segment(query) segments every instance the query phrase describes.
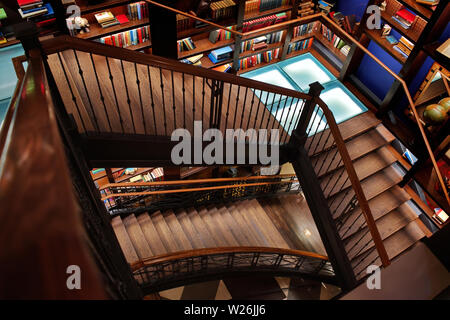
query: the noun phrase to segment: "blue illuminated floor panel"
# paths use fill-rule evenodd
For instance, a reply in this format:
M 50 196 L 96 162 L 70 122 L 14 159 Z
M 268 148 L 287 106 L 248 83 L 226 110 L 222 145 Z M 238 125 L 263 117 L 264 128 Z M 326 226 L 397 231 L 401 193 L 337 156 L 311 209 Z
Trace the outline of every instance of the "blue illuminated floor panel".
M 366 111 L 366 107 L 310 53 L 307 53 L 302 55 L 243 74 L 241 76 L 290 89 L 306 93 L 309 89 L 309 84 L 317 81 L 325 87 L 320 96 L 333 113 L 338 124 Z M 263 93 L 262 95 L 256 91 L 256 94 L 290 135 L 293 125 L 297 119 L 301 108 L 292 105 L 292 99 L 283 99 L 279 96 Z M 319 125 L 319 130 L 323 130 L 325 124 L 321 119 L 321 114 L 313 115 L 310 125 L 316 126 Z

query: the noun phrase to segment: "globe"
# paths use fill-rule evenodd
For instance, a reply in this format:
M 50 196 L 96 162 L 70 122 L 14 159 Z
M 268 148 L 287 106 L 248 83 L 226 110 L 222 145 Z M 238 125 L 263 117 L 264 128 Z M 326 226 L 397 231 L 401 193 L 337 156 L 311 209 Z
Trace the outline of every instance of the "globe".
M 439 101 L 439 105 L 443 107 L 446 113 L 447 111 L 447 114 L 450 110 L 450 97 L 446 97 Z
M 437 124 L 441 123 L 446 120 L 447 115 L 445 109 L 441 105 L 437 104 L 432 104 L 428 106 L 427 106 L 423 114 L 424 119 L 427 123 L 432 124 Z

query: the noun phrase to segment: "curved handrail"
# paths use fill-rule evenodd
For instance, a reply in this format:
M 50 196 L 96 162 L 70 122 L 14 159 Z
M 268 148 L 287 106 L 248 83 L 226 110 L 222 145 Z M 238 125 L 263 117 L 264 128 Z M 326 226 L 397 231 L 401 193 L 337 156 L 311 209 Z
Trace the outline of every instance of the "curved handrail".
M 146 266 L 152 266 L 163 262 L 167 262 L 187 258 L 234 253 L 270 253 L 288 255 L 309 257 L 325 261 L 329 261 L 328 257 L 326 256 L 306 251 L 291 249 L 267 247 L 255 247 L 243 246 L 241 247 L 221 247 L 197 249 L 164 254 L 144 259 L 131 264 L 131 269 L 135 271 Z
M 434 154 L 427 137 L 422 123 L 411 95 L 408 87 L 405 81 L 382 62 L 366 48 L 355 39 L 332 20 L 323 13 L 319 13 L 313 15 L 294 19 L 276 25 L 272 25 L 261 29 L 254 30 L 244 33 L 233 30 L 233 33 L 242 37 L 247 37 L 253 34 L 265 31 L 269 32 L 273 28 L 278 28 L 279 26 L 286 25 L 295 24 L 313 19 L 317 17 L 323 22 L 326 22 L 331 25 L 348 40 L 356 45 L 369 56 L 378 64 L 390 74 L 398 81 L 400 82 L 408 100 L 408 102 L 412 111 L 428 152 L 440 184 L 448 204 L 450 205 L 450 197 L 449 195 L 441 173 L 437 164 Z M 144 0 L 150 3 L 164 8 L 171 11 L 184 15 L 222 29 L 230 30 L 224 27 L 211 22 L 161 4 L 151 0 Z
M 41 53 L 37 49 L 29 50 L 28 67 L 11 110 L 12 114 L 0 131 L 0 140 L 5 142 L 0 159 L 0 239 L 2 243 L 0 254 L 0 298 L 5 299 L 19 297 L 25 299 L 106 298 L 98 271 L 88 249 L 78 208 L 74 195 L 68 167 L 66 163 L 64 148 L 59 132 Z M 83 270 L 82 285 L 84 290 L 68 290 L 66 269 L 75 262 Z M 41 187 L 43 183 L 47 186 L 44 192 Z

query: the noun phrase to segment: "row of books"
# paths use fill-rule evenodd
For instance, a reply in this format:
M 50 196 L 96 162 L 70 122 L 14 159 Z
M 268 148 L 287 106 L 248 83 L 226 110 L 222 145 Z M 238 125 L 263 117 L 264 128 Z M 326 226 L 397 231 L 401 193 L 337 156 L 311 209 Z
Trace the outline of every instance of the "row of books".
M 194 23 L 194 20 L 190 18 L 180 14 L 177 14 L 176 16 L 177 26 L 177 30 L 178 32 L 192 28 Z
M 416 15 L 412 12 L 404 7 L 403 7 L 399 10 L 398 10 L 392 18 L 395 21 L 403 28 L 405 29 L 409 29 L 412 25 L 416 19 Z
M 201 66 L 201 60 L 203 57 L 204 56 L 203 53 L 200 53 L 200 54 L 193 56 L 181 60 L 179 61 L 187 64 L 191 64 L 197 66 Z
M 148 26 L 138 28 L 134 29 L 111 35 L 100 38 L 96 41 L 106 44 L 118 47 L 122 47 L 125 48 L 130 46 L 135 45 L 148 41 L 150 38 L 150 27 Z
M 316 13 L 315 12 L 315 3 L 312 1 L 304 1 L 300 3 L 299 2 L 298 12 L 298 16 L 302 17 Z
M 299 36 L 303 36 L 309 34 L 315 30 L 317 30 L 320 24 L 320 22 L 316 21 L 318 22 L 313 22 L 294 27 L 293 29 L 293 33 L 292 37 L 294 38 Z
M 259 50 L 265 48 L 269 44 L 277 43 L 282 41 L 282 39 L 284 31 L 280 31 L 272 33 L 262 36 L 250 40 L 244 41 L 242 41 L 241 46 L 241 52 L 252 50 L 254 51 Z
M 149 16 L 148 7 L 147 3 L 144 1 L 139 1 L 141 2 L 132 3 L 127 5 L 128 15 L 131 20 L 140 20 L 148 17 Z
M 402 36 L 398 41 L 398 43 L 392 48 L 398 52 L 405 58 L 408 58 L 410 54 L 414 47 L 414 44 L 410 41 L 404 37 Z
M 274 9 L 282 6 L 289 5 L 290 1 L 291 0 L 250 0 L 245 2 L 245 13 L 248 13 L 257 11 L 261 12 Z
M 182 52 L 192 50 L 196 48 L 196 47 L 191 37 L 189 37 L 177 41 L 177 46 L 178 52 Z
M 330 12 L 330 17 L 343 29 L 348 33 L 352 34 L 355 30 L 356 22 L 356 17 L 355 15 L 345 16 L 340 12 Z
M 218 30 L 214 30 L 209 33 L 209 41 L 213 43 L 215 43 L 218 41 L 220 41 L 232 39 L 232 33 L 228 31 L 226 31 L 222 29 L 216 29 Z M 228 27 L 228 29 L 234 29 L 234 25 L 233 27 Z
M 324 25 L 322 23 L 321 28 L 321 32 L 324 37 L 329 41 L 330 41 L 333 46 L 334 47 L 340 50 L 342 50 L 340 49 L 346 45 L 346 44 L 342 39 L 335 34 L 328 28 Z
M 288 48 L 287 53 L 288 54 L 294 51 L 298 51 L 305 50 L 311 48 L 312 44 L 313 44 L 314 38 L 308 38 L 308 39 L 295 42 L 294 43 L 290 43 Z
M 236 11 L 236 3 L 232 0 L 221 0 L 223 1 L 214 2 L 210 4 L 211 15 L 212 19 L 216 20 L 220 20 L 230 18 L 234 16 Z
M 232 55 L 234 50 L 233 47 L 234 46 L 228 46 L 213 50 L 208 54 L 209 59 L 215 64 L 231 58 Z
M 53 9 L 50 3 L 45 3 L 41 0 L 17 0 L 19 7 L 18 11 L 21 17 L 30 21 L 34 22 L 38 27 L 42 27 L 51 24 L 53 24 L 56 20 Z
M 242 32 L 246 32 L 262 28 L 279 23 L 283 22 L 283 21 L 287 20 L 288 17 L 286 12 L 282 12 L 284 13 L 280 13 L 248 21 L 244 22 Z
M 239 69 L 242 70 L 255 66 L 261 63 L 266 63 L 270 62 L 275 59 L 279 59 L 278 58 L 281 53 L 281 49 L 280 48 L 276 48 L 276 49 L 271 50 L 251 56 L 251 57 L 244 58 L 239 61 Z

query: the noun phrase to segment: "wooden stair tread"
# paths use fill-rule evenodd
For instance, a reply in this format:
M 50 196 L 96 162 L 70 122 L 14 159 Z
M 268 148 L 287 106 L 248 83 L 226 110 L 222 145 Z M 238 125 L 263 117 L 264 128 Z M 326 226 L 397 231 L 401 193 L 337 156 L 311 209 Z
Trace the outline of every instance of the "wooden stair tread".
M 183 250 L 182 248 L 178 246 L 177 242 L 174 237 L 161 212 L 157 211 L 157 212 L 153 213 L 151 217 L 153 223 L 160 237 L 162 242 L 167 249 L 169 253 L 181 251 Z
M 384 131 L 387 131 L 385 127 L 380 125 L 373 129 L 345 143 L 350 157 L 353 161 L 360 158 L 365 155 L 392 142 L 395 138 L 388 131 L 389 135 Z M 313 164 L 316 168 L 321 170 L 315 173 L 320 177 L 331 171 L 343 166 L 340 156 L 335 157 L 331 156 L 336 152 L 336 147 L 327 151 L 319 154 L 313 157 L 311 160 Z
M 394 186 L 372 199 L 368 200 L 369 207 L 374 218 L 376 220 L 398 207 L 411 198 L 404 190 L 397 186 Z M 354 233 L 365 223 L 365 219 L 361 214 L 361 208 L 358 206 L 357 208 L 350 212 L 347 216 L 340 219 L 343 224 L 340 228 L 340 234 L 343 239 Z
M 390 166 L 360 182 L 365 195 L 368 201 L 373 198 L 397 184 L 402 180 L 402 176 L 392 167 L 394 166 Z M 353 191 L 347 193 L 343 191 L 338 194 L 332 197 L 328 200 L 331 204 L 330 211 L 333 213 L 338 207 L 338 211 L 343 209 L 342 206 L 346 205 L 350 201 L 354 194 Z M 345 198 L 344 202 L 341 198 Z
M 407 225 L 411 221 L 415 220 L 417 216 L 408 204 L 406 203 L 385 215 L 376 221 L 376 225 L 382 239 L 384 240 Z M 357 232 L 347 239 L 345 246 L 350 259 L 354 259 L 356 253 L 361 254 L 375 245 L 369 232 L 368 232 L 367 228 L 364 228 Z M 358 243 L 354 242 L 358 239 Z
M 122 220 L 131 241 L 139 258 L 144 259 L 150 257 L 154 255 L 150 248 L 141 228 L 135 215 L 129 215 Z
M 396 160 L 387 148 L 383 147 L 376 150 L 353 162 L 354 169 L 360 181 L 367 178 L 394 163 Z M 325 196 L 328 198 L 338 193 L 340 189 L 344 190 L 349 187 L 351 187 L 350 179 L 349 181 L 345 166 L 331 174 L 323 176 L 321 184 Z
M 172 210 L 168 210 L 162 213 L 162 214 L 170 230 L 173 235 L 173 237 L 177 243 L 178 247 L 182 250 L 192 250 L 193 248 L 191 243 L 185 234 L 177 218 Z
M 216 222 L 220 229 L 228 245 L 233 247 L 236 246 L 240 246 L 239 242 L 234 235 L 231 228 L 227 222 L 226 223 L 225 213 L 228 209 L 223 205 L 218 205 L 214 220 Z M 239 230 L 235 230 L 235 232 L 239 233 Z
M 193 208 L 189 208 L 187 212 L 187 214 L 193 225 L 197 231 L 197 232 L 203 243 L 206 248 L 212 248 L 217 246 L 214 238 L 209 231 L 208 227 L 200 216 L 197 210 Z
M 239 202 L 239 206 L 236 206 L 237 211 L 238 210 L 245 221 L 245 223 L 249 229 L 253 230 L 253 231 L 256 236 L 258 241 L 256 245 L 257 246 L 270 247 L 272 246 L 269 239 L 268 240 L 266 236 L 257 223 L 254 219 L 252 212 L 248 210 L 248 203 L 245 201 Z
M 194 226 L 192 222 L 189 218 L 185 210 L 179 210 L 176 214 L 176 216 L 184 232 L 192 245 L 193 248 L 196 249 L 208 247 L 202 242 L 202 240 L 200 236 Z
M 213 207 L 209 207 L 211 208 L 202 208 L 198 211 L 199 215 L 206 225 L 209 232 L 214 239 L 218 247 L 225 247 L 229 246 L 217 223 L 212 217 L 217 213 L 217 209 Z
M 161 240 L 160 236 L 153 223 L 148 213 L 143 213 L 145 214 L 140 214 L 137 218 L 148 244 L 155 255 L 160 255 L 168 253 L 168 251 Z
M 126 259 L 129 264 L 139 261 L 139 258 L 131 241 L 125 227 L 122 222 L 120 216 L 116 216 L 111 220 L 111 224 L 116 235 L 118 241 Z
M 232 204 L 227 204 L 227 208 L 229 212 L 232 217 L 240 227 L 241 230 L 246 230 L 246 235 L 249 241 L 249 245 L 252 246 L 261 246 L 262 241 L 263 242 L 260 238 L 258 234 L 254 229 L 252 226 L 248 225 L 248 224 L 247 220 L 243 217 L 242 213 L 237 209 L 235 205 L 231 203 Z
M 373 113 L 369 112 L 365 112 L 359 115 L 341 123 L 338 126 L 340 130 L 341 135 L 345 141 L 355 137 L 364 133 L 375 127 L 381 123 L 381 121 L 375 117 Z M 312 144 L 309 148 L 309 156 L 313 155 L 313 151 L 316 150 L 320 151 L 331 147 L 334 143 L 334 139 L 331 138 L 327 140 L 326 138 L 321 139 L 315 138 L 312 136 L 307 139 L 306 144 L 308 146 L 312 143 Z M 329 133 L 329 129 L 323 131 L 323 137 L 327 137 Z
M 229 208 L 225 205 L 223 206 L 224 210 L 220 211 L 222 215 L 223 220 L 231 233 L 232 233 L 234 237 L 237 241 L 240 246 L 251 246 L 251 241 L 249 237 L 247 237 L 248 232 L 247 228 L 244 227 L 244 225 L 239 225 L 233 217 L 228 209 Z

